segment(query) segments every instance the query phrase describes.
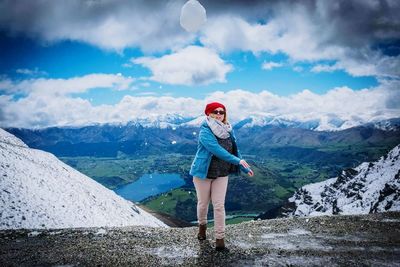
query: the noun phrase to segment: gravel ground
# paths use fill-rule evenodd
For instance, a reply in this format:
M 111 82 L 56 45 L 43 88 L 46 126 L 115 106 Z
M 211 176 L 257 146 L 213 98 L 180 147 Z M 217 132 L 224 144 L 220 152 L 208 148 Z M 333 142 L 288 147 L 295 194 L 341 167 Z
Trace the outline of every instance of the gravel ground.
M 226 226 L 226 242 L 229 252 L 216 252 L 213 228 L 207 230 L 207 240 L 197 241 L 197 227 L 167 229 L 146 227 L 90 228 L 82 228 L 51 230 L 8 230 L 0 231 L 0 266 L 179 266 L 349 266 L 400 266 L 400 212 L 363 215 L 343 215 L 302 218 L 289 218 L 247 222 Z

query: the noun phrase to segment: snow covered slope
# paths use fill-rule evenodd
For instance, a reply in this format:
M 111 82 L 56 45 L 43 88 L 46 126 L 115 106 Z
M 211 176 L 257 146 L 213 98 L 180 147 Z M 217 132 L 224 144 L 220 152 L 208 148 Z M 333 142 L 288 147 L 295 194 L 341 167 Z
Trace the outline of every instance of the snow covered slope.
M 61 228 L 84 227 L 119 226 L 144 225 L 158 227 L 168 227 L 162 222 L 143 210 L 137 207 L 131 202 L 124 199 L 95 181 L 60 161 L 52 154 L 39 150 L 29 148 L 19 139 L 0 128 L 0 229 L 37 228 Z
M 321 182 L 306 185 L 296 191 L 294 195 L 288 199 L 294 208 L 285 214 L 288 216 L 310 216 L 334 214 L 364 214 L 388 211 L 400 211 L 400 145 L 396 145 L 386 156 L 382 157 L 377 162 L 365 162 L 353 169 L 348 169 L 342 172 L 340 176 Z

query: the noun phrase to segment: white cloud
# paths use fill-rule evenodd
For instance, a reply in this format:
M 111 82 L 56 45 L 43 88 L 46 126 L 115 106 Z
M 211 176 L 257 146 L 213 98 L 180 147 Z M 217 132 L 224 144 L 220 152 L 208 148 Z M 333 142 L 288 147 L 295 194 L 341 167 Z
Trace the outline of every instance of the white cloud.
M 78 93 L 82 93 L 95 88 L 109 88 L 113 90 L 127 90 L 132 88 L 131 83 L 135 80 L 130 77 L 125 77 L 120 74 L 89 74 L 89 75 L 67 79 L 47 79 L 43 78 L 14 81 L 8 79 L 0 81 L 0 87 L 6 95 L 2 96 L 2 109 L 0 112 L 0 120 L 2 123 L 9 124 L 20 127 L 43 127 L 51 125 L 82 125 L 90 123 L 97 116 L 98 108 L 92 106 L 90 100 L 86 100 L 79 98 L 72 98 L 69 94 Z M 26 96 L 17 100 L 12 100 L 12 96 L 16 94 L 22 94 Z
M 121 52 L 128 47 L 138 47 L 147 52 L 152 51 L 162 51 L 173 48 L 181 47 L 193 41 L 194 35 L 188 34 L 179 26 L 179 18 L 181 3 L 172 1 L 135 1 L 47 1 L 1 1 L 0 6 L 0 27 L 4 28 L 13 33 L 23 33 L 29 36 L 33 36 L 50 43 L 65 40 L 72 40 L 88 43 L 104 49 Z
M 400 1 L 361 1 L 357 0 L 341 1 L 252 1 L 251 6 L 245 1 L 212 1 L 204 0 L 203 5 L 210 10 L 208 20 L 201 34 L 200 42 L 207 46 L 225 54 L 235 50 L 250 51 L 256 54 L 264 52 L 273 53 L 284 53 L 293 61 L 310 61 L 329 60 L 337 62 L 338 66 L 353 76 L 400 77 L 400 71 L 397 40 L 400 38 L 399 21 Z M 179 26 L 179 16 L 184 0 L 174 1 L 155 0 L 151 1 L 139 0 L 135 1 L 123 0 L 115 2 L 109 1 L 59 1 L 44 0 L 40 1 L 0 1 L 0 28 L 13 35 L 21 34 L 38 39 L 46 44 L 67 40 L 83 42 L 105 49 L 121 52 L 128 47 L 139 47 L 144 53 L 174 51 L 197 41 L 197 36 L 186 32 Z M 383 52 L 393 46 L 391 57 Z
M 344 57 L 339 59 L 337 66 L 345 70 L 349 73 L 354 76 L 370 76 L 383 77 L 400 78 L 400 56 L 387 56 L 383 55 L 378 51 L 372 51 L 367 49 L 363 50 L 359 49 L 361 50 L 356 52 L 352 51 L 348 51 Z
M 212 50 L 207 48 L 195 46 L 189 46 L 171 54 L 165 55 L 159 58 L 153 57 L 143 57 L 132 59 L 133 63 L 141 65 L 150 69 L 153 76 L 149 79 L 162 83 L 178 85 L 205 85 L 218 82 L 226 82 L 226 74 L 234 69 L 231 65 L 226 63 Z
M 318 120 L 327 123 L 333 120 L 346 122 L 345 126 L 377 120 L 399 117 L 400 111 L 400 93 L 399 88 L 400 82 L 395 80 L 383 80 L 378 87 L 369 89 L 356 90 L 346 87 L 335 88 L 322 95 L 306 90 L 285 97 L 277 95 L 265 90 L 258 93 L 238 89 L 226 92 L 218 91 L 208 95 L 205 99 L 196 99 L 188 97 L 156 96 L 124 96 L 116 105 L 92 105 L 89 100 L 74 98 L 67 94 L 48 94 L 41 91 L 35 86 L 30 87 L 40 91 L 30 91 L 27 97 L 14 100 L 11 95 L 0 95 L 0 127 L 39 127 L 73 125 L 77 126 L 95 123 L 118 122 L 127 122 L 136 118 L 153 118 L 170 113 L 174 113 L 184 116 L 202 116 L 206 104 L 215 101 L 220 101 L 227 107 L 229 119 L 233 122 L 240 120 L 252 115 L 259 115 L 298 121 Z M 35 80 L 27 80 L 19 82 L 22 84 L 35 83 Z
M 115 90 L 126 90 L 132 88 L 131 84 L 136 80 L 131 77 L 125 77 L 119 73 L 117 74 L 91 74 L 83 76 L 66 79 L 48 79 L 44 78 L 30 79 L 15 82 L 8 79 L 2 80 L 0 82 L 0 89 L 4 90 L 6 94 L 25 93 L 38 95 L 59 96 L 74 93 L 82 93 L 93 88 L 111 88 Z
M 299 66 L 295 66 L 294 65 L 293 70 L 297 72 L 301 72 L 305 69 L 303 67 Z
M 142 92 L 135 94 L 138 96 L 146 96 L 155 95 L 159 95 L 155 92 Z
M 245 1 L 213 1 L 203 0 L 204 7 L 211 11 L 200 40 L 203 44 L 223 52 L 242 50 L 258 53 L 265 52 L 274 53 L 283 52 L 295 61 L 307 61 L 330 60 L 338 61 L 341 67 L 352 75 L 400 76 L 399 57 L 385 55 L 380 47 L 394 46 L 398 56 L 398 39 L 400 38 L 399 19 L 400 1 L 361 1 L 357 0 L 339 1 L 252 1 L 251 6 Z M 43 0 L 41 1 L 0 1 L 0 28 L 12 34 L 22 34 L 39 39 L 47 43 L 68 40 L 84 42 L 103 48 L 121 52 L 128 47 L 138 47 L 146 52 L 177 50 L 197 41 L 195 34 L 189 34 L 179 26 L 180 10 L 185 1 L 143 0 L 130 1 L 126 0 L 116 1 L 59 1 Z M 267 23 L 256 23 L 263 20 Z
M 270 61 L 272 62 L 264 62 L 262 65 L 262 69 L 266 70 L 270 70 L 274 68 L 280 67 L 284 64 L 276 62 L 274 62 Z
M 322 64 L 318 64 L 312 67 L 311 72 L 333 72 L 337 70 L 342 70 L 346 71 L 353 76 L 357 77 L 362 76 L 368 76 L 385 77 L 396 78 L 400 77 L 400 56 L 387 56 L 381 55 L 381 53 L 376 51 L 364 50 L 361 56 L 352 56 L 348 55 L 341 58 L 334 64 L 330 65 Z
M 48 75 L 48 73 L 44 71 L 39 70 L 37 67 L 33 69 L 18 69 L 17 68 L 16 73 L 32 76 L 43 76 Z
M 336 57 L 339 54 L 343 53 L 342 49 L 334 45 L 326 46 L 321 47 L 316 36 L 319 27 L 311 21 L 307 20 L 309 18 L 303 13 L 305 12 L 300 6 L 297 11 L 286 15 L 285 11 L 272 19 L 266 24 L 254 23 L 250 23 L 240 17 L 228 16 L 222 16 L 211 19 L 205 28 L 203 36 L 200 38 L 201 42 L 207 46 L 212 47 L 221 52 L 230 52 L 236 50 L 241 50 L 250 51 L 256 54 L 262 52 L 276 53 L 281 52 L 287 54 L 293 59 L 298 61 L 305 60 L 318 60 Z
M 143 87 L 149 87 L 152 85 L 148 82 L 143 82 L 145 83 L 141 83 L 140 86 Z
M 254 53 L 265 51 L 274 53 L 278 51 L 276 44 L 276 40 L 272 39 L 278 35 L 279 27 L 274 23 L 270 23 L 266 25 L 255 24 L 251 24 L 238 16 L 225 15 L 209 19 L 203 30 L 203 34 L 200 38 L 201 42 L 207 46 L 216 49 L 221 52 L 230 52 L 236 50 L 242 50 L 251 51 Z
M 122 64 L 122 67 L 127 68 L 131 68 L 132 66 L 132 64 L 130 63 L 126 63 Z
M 323 121 L 335 119 L 357 124 L 369 122 L 373 120 L 379 120 L 398 117 L 400 113 L 400 104 L 396 104 L 389 99 L 393 98 L 400 99 L 400 92 L 389 87 L 397 87 L 393 83 L 399 85 L 399 82 L 392 82 L 391 86 L 378 86 L 377 88 L 358 90 L 353 90 L 347 87 L 334 88 L 326 93 L 321 95 L 312 92 L 306 89 L 296 94 L 285 97 L 279 96 L 267 91 L 262 91 L 258 94 L 243 90 L 237 90 L 226 92 L 215 92 L 207 97 L 207 101 L 220 101 L 225 104 L 228 110 L 228 116 L 236 121 L 240 120 L 252 115 L 257 115 L 304 122 L 315 120 Z
M 332 71 L 338 69 L 342 69 L 351 75 L 356 76 L 400 77 L 400 56 L 387 56 L 380 49 L 374 50 L 371 44 L 377 44 L 386 38 L 393 37 L 389 41 L 400 37 L 400 30 L 391 32 L 384 26 L 375 25 L 376 29 L 369 25 L 360 25 L 360 30 L 354 26 L 364 21 L 360 17 L 358 22 L 345 17 L 335 21 L 335 16 L 340 16 L 335 9 L 344 9 L 345 4 L 337 6 L 321 1 L 310 7 L 300 2 L 291 4 L 290 8 L 284 3 L 273 7 L 273 15 L 268 18 L 266 23 L 253 22 L 237 15 L 221 15 L 210 18 L 199 40 L 206 46 L 211 47 L 222 53 L 229 53 L 233 51 L 249 51 L 257 55 L 265 52 L 273 54 L 282 53 L 288 56 L 291 62 L 315 62 L 328 60 L 336 62 L 335 66 L 317 65 L 312 71 Z M 367 7 L 361 4 L 359 16 L 369 16 L 382 17 L 386 13 L 375 7 Z M 389 20 L 387 25 L 396 25 L 395 20 Z M 378 39 L 372 42 L 372 38 Z
M 311 68 L 311 72 L 317 72 L 315 73 L 322 72 L 331 72 L 342 69 L 338 64 L 328 65 L 321 64 L 317 64 Z

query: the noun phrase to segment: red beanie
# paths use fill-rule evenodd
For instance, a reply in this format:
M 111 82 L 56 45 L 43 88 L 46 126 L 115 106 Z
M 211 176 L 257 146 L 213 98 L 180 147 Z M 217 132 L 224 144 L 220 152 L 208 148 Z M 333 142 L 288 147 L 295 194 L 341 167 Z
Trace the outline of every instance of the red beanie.
M 214 102 L 207 104 L 205 109 L 205 113 L 208 117 L 209 113 L 210 113 L 216 109 L 220 107 L 224 109 L 226 112 L 226 109 L 224 105 L 218 102 Z

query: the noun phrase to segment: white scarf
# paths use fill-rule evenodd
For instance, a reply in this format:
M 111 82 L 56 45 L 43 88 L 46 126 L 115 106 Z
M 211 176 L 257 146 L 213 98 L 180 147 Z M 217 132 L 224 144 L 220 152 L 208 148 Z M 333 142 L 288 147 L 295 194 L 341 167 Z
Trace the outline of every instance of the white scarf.
M 215 135 L 220 138 L 223 139 L 230 137 L 230 132 L 232 131 L 232 127 L 230 123 L 228 121 L 226 124 L 220 121 L 209 116 L 206 116 L 206 119 L 205 119 L 208 125 L 211 129 L 214 134 Z

